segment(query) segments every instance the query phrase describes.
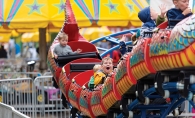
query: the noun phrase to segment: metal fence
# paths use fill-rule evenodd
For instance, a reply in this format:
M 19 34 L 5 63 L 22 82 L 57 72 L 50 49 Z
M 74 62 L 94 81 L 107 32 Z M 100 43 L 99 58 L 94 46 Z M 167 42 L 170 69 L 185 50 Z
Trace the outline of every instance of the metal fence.
M 0 110 L 1 118 L 31 118 L 27 116 L 14 109 L 14 107 L 1 103 L 0 104 Z
M 37 78 L 35 77 L 43 75 L 39 72 L 15 72 L 11 71 L 13 72 L 0 72 L 0 80 L 5 79 L 20 78 L 28 78 L 26 77 L 31 78 Z
M 0 82 L 0 101 L 8 105 L 12 106 L 17 110 L 26 115 L 32 118 L 47 118 L 45 117 L 54 118 L 70 118 L 70 111 L 69 109 L 65 109 L 62 104 L 61 95 L 62 94 L 60 90 L 53 87 L 52 80 L 52 76 L 38 76 L 34 78 L 36 79 L 29 78 L 25 78 L 5 79 L 1 79 Z
M 15 58 L 17 59 L 0 59 L 0 72 L 13 72 L 22 71 L 26 71 L 27 67 L 27 65 L 28 64 L 24 63 L 24 59 L 20 58 Z

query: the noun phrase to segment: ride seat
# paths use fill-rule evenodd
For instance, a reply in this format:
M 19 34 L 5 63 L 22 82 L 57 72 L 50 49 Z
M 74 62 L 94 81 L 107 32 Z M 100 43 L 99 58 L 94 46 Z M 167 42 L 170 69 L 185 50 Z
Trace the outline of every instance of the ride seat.
M 78 54 L 69 55 L 63 56 L 58 56 L 58 59 L 55 59 L 55 62 L 59 65 L 57 66 L 61 67 L 74 60 L 82 58 L 96 58 L 101 60 L 101 58 L 97 49 L 98 48 L 94 47 L 96 46 L 88 42 L 84 41 L 70 41 L 72 42 L 68 42 L 68 44 L 72 49 L 74 51 L 78 49 L 78 48 L 82 50 L 82 52 Z
M 91 62 L 89 63 L 70 63 L 70 68 L 71 72 L 83 72 L 87 70 L 92 70 L 96 63 L 97 64 L 101 64 L 98 62 L 99 63 L 95 62 Z
M 88 83 L 91 77 L 92 75 L 93 77 L 94 71 L 93 70 L 90 70 L 83 72 L 77 75 L 73 78 L 77 84 L 81 86 L 86 85 L 86 83 Z M 87 85 L 86 87 L 88 87 Z
M 90 70 L 94 68 L 92 66 L 96 64 L 101 62 L 101 61 L 100 59 L 92 58 L 80 58 L 82 59 L 77 59 L 68 63 L 63 67 L 66 73 L 66 76 L 70 79 L 74 78 L 75 76 L 84 71 Z M 83 68 L 82 66 L 83 64 Z
M 101 59 L 101 58 L 97 52 L 86 52 L 88 53 L 83 53 L 70 55 L 62 56 L 58 56 L 58 59 L 55 59 L 55 62 L 59 65 L 57 66 L 62 67 L 68 63 L 74 60 L 82 58 L 94 58 Z

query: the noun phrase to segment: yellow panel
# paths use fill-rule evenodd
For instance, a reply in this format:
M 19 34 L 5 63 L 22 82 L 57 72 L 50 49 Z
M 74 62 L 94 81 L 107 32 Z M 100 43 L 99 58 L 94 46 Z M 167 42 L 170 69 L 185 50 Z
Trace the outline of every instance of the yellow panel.
M 195 64 L 195 56 L 193 55 L 195 55 L 192 51 L 191 49 L 192 47 L 191 46 L 186 49 L 186 54 L 188 57 L 190 61 L 194 66 Z M 192 66 L 192 65 L 191 64 L 191 66 Z
M 161 65 L 161 67 L 160 65 L 161 69 L 164 69 L 162 70 L 166 69 L 166 67 L 163 61 L 163 57 L 161 57 L 163 56 L 159 57 L 159 61 Z
M 154 62 L 155 64 L 156 70 L 160 70 L 158 62 L 158 58 L 154 58 Z
M 184 52 L 181 52 L 180 54 L 182 62 L 183 62 L 184 66 L 190 66 L 191 65 L 188 61 L 186 56 L 185 56 Z
M 139 73 L 138 76 L 139 74 L 139 78 L 145 74 L 143 74 L 143 70 L 140 66 L 140 62 L 136 67 L 137 69 L 137 73 Z
M 181 62 L 178 54 L 175 55 L 175 56 L 177 63 L 179 66 L 180 67 L 182 67 L 182 63 Z
M 169 66 L 170 64 L 171 68 L 174 68 L 173 62 L 170 54 L 168 57 Z
M 126 26 L 130 23 L 134 26 L 136 27 L 141 26 L 142 22 L 139 20 L 137 15 L 139 11 L 147 6 L 148 6 L 146 0 L 97 0 L 97 3 L 93 3 L 93 1 L 91 0 L 84 0 L 83 4 L 79 3 L 82 1 L 74 0 L 70 0 L 72 8 L 79 26 L 80 27 L 88 27 L 97 22 L 98 20 L 97 24 L 100 26 Z M 3 18 L 5 22 L 11 22 L 9 25 L 10 28 L 43 28 L 47 27 L 50 23 L 54 25 L 56 27 L 60 27 L 64 24 L 65 15 L 63 7 L 66 0 L 22 0 L 18 1 L 14 0 L 4 0 L 4 18 Z M 111 5 L 114 6 L 114 10 L 110 8 Z M 82 7 L 86 5 L 86 8 Z M 99 6 L 98 8 L 98 4 L 99 2 Z
M 11 33 L 0 33 L 0 42 L 9 42 L 11 35 Z
M 174 57 L 175 53 L 174 55 L 171 55 L 171 56 L 173 63 L 174 67 L 178 67 L 178 66 Z

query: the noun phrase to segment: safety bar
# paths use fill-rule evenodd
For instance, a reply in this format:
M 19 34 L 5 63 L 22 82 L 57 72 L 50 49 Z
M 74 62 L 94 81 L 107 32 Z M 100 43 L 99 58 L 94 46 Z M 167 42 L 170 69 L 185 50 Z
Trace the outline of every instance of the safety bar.
M 106 37 L 113 37 L 125 34 L 130 33 L 132 34 L 138 30 L 138 28 L 135 29 L 127 30 L 119 32 L 106 36 L 99 38 L 90 42 L 93 44 L 94 44 L 100 41 L 107 39 Z

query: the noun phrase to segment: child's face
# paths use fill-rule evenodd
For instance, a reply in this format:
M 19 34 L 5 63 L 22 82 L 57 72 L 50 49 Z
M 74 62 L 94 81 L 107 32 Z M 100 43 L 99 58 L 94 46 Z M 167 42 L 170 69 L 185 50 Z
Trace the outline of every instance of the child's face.
M 60 44 L 60 45 L 65 46 L 67 45 L 68 41 L 68 39 L 64 38 L 63 38 L 59 40 Z
M 150 8 L 150 13 L 152 21 L 153 20 L 157 19 L 158 15 L 158 13 L 152 8 Z
M 102 71 L 106 74 L 110 74 L 113 70 L 113 64 L 111 60 L 104 60 L 103 64 L 102 65 Z
M 178 8 L 183 11 L 189 6 L 189 0 L 175 0 L 174 3 L 174 5 Z

